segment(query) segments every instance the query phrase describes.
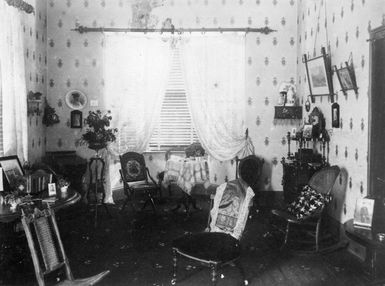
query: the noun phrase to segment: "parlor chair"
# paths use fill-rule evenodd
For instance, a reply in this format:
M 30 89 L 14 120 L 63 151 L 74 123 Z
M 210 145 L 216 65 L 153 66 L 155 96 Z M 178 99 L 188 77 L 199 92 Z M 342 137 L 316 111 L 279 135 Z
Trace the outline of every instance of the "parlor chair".
M 209 216 L 208 226 L 204 232 L 192 234 L 188 234 L 174 240 L 172 245 L 173 253 L 173 276 L 171 281 L 173 285 L 180 281 L 177 278 L 177 267 L 178 257 L 194 261 L 210 268 L 211 270 L 211 282 L 214 286 L 217 281 L 217 272 L 218 268 L 229 264 L 233 264 L 237 266 L 241 273 L 243 282 L 247 284 L 244 272 L 239 262 L 241 254 L 241 249 L 240 240 L 246 224 L 250 207 L 254 196 L 254 192 L 249 186 L 255 184 L 258 179 L 262 162 L 250 158 L 246 158 L 239 163 L 239 172 L 240 178 L 221 185 L 217 188 Z
M 321 222 L 326 210 L 326 206 L 332 200 L 331 192 L 336 180 L 340 173 L 340 168 L 337 166 L 328 166 L 316 172 L 310 179 L 308 183 L 303 189 L 296 200 L 289 204 L 287 208 L 283 210 L 272 209 L 272 214 L 277 218 L 285 223 L 285 227 L 281 229 L 285 234 L 284 240 L 281 249 L 287 245 L 289 238 L 289 233 L 296 233 L 300 240 L 299 242 L 313 246 L 310 250 L 312 253 L 315 249 L 316 252 L 320 251 L 321 229 Z
M 145 202 L 142 207 L 142 211 L 149 203 L 155 213 L 156 210 L 154 200 L 154 194 L 160 194 L 160 187 L 150 174 L 149 170 L 146 166 L 144 156 L 141 154 L 134 152 L 128 152 L 120 156 L 120 161 L 121 167 L 120 172 L 124 187 L 124 191 L 126 198 L 121 210 L 124 210 L 129 201 L 131 204 L 133 209 L 136 210 L 133 201 L 137 193 L 144 193 L 146 197 Z
M 237 156 L 235 159 L 236 167 L 236 173 L 235 178 L 238 179 L 239 177 L 239 165 L 241 161 L 246 159 L 255 161 L 255 163 L 260 165 L 259 173 L 256 176 L 259 178 L 261 176 L 264 163 L 264 159 L 262 159 L 253 154 L 252 155 L 248 155 L 248 156 L 241 159 Z M 260 201 L 259 203 L 260 196 L 260 192 L 258 192 L 259 186 L 259 180 L 256 180 L 253 185 L 249 186 L 254 190 L 255 194 L 255 196 L 253 202 L 253 209 L 256 210 L 260 207 Z
M 74 279 L 70 268 L 69 261 L 65 253 L 63 245 L 60 236 L 58 227 L 56 221 L 54 212 L 47 203 L 47 207 L 40 210 L 34 206 L 30 206 L 22 207 L 22 223 L 26 236 L 31 254 L 37 281 L 39 286 L 44 286 L 46 281 L 46 276 L 53 272 L 63 268 L 65 271 L 66 280 L 60 282 L 55 285 L 80 285 L 78 286 L 94 285 L 103 279 L 109 272 L 108 270 L 87 278 L 79 279 Z

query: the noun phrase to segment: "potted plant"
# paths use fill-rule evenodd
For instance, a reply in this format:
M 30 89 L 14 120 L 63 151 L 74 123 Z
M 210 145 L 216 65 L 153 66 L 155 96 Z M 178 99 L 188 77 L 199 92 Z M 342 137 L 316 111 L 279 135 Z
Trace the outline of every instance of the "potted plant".
M 111 113 L 112 112 L 108 111 L 104 114 L 99 110 L 94 111 L 89 111 L 89 114 L 85 120 L 85 124 L 89 127 L 86 129 L 86 133 L 82 134 L 80 141 L 81 144 L 87 144 L 90 149 L 97 151 L 106 147 L 109 142 L 114 142 L 116 139 L 115 133 L 117 133 L 117 128 L 109 128 L 112 118 Z
M 60 177 L 57 182 L 58 187 L 60 188 L 61 192 L 65 192 L 67 191 L 70 184 L 70 182 L 66 179 L 64 177 Z

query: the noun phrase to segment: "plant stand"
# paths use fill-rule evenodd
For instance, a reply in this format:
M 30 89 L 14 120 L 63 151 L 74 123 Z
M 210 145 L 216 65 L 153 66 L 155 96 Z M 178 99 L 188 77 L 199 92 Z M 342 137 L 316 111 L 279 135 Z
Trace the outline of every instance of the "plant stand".
M 100 157 L 98 151 L 95 157 L 92 157 L 89 162 L 90 183 L 87 196 L 89 204 L 95 206 L 94 215 L 94 225 L 96 229 L 98 222 L 98 207 L 103 206 L 110 217 L 111 215 L 106 204 L 105 204 L 104 200 L 106 196 L 104 185 L 104 175 L 105 163 L 104 159 Z M 94 200 L 91 204 L 90 195 L 94 195 Z

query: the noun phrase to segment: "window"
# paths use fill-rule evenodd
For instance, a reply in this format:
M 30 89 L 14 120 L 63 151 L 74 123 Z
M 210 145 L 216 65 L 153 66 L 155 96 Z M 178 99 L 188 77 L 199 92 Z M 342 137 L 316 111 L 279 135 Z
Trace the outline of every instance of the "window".
M 186 95 L 186 91 L 184 78 L 181 66 L 180 52 L 178 47 L 172 48 L 170 71 L 166 88 L 166 91 L 162 105 L 160 116 L 156 123 L 149 145 L 148 149 L 152 151 L 172 149 L 181 149 L 193 143 L 198 141 L 198 139 L 191 117 Z

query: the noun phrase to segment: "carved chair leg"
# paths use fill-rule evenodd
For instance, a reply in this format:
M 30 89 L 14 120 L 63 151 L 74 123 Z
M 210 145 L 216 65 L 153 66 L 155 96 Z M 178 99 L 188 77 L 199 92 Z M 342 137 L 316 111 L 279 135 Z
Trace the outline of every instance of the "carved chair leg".
M 246 279 L 246 275 L 244 270 L 239 260 L 236 260 L 234 263 L 237 268 L 239 269 L 241 276 L 243 285 L 248 285 L 248 280 Z
M 173 250 L 173 274 L 171 282 L 172 285 L 175 285 L 177 282 L 177 252 L 174 248 Z
M 286 227 L 286 231 L 284 241 L 281 247 L 282 250 L 286 245 L 288 241 L 289 232 L 290 228 L 290 222 L 288 222 Z
M 103 190 L 102 200 L 101 202 L 106 211 L 106 212 L 111 219 L 112 217 L 112 216 L 110 212 L 109 211 L 107 204 L 105 202 L 106 194 L 104 188 Z
M 154 200 L 151 196 L 149 199 L 151 203 L 152 208 L 154 213 L 156 212 L 156 208 L 155 205 Z
M 168 188 L 169 197 L 173 196 L 172 195 L 172 192 L 171 183 L 169 183 Z
M 112 217 L 112 216 L 110 212 L 106 203 L 103 203 L 104 209 L 105 207 L 106 212 L 111 219 Z
M 320 222 L 321 221 L 317 222 L 316 228 L 315 241 L 316 244 L 315 247 L 317 253 L 319 250 L 319 244 L 320 228 Z
M 97 223 L 98 216 L 98 203 L 96 203 L 94 207 L 95 207 L 94 214 L 94 226 L 96 229 L 98 222 Z
M 129 200 L 129 198 L 126 198 L 120 210 L 121 211 L 123 211 L 127 204 L 128 204 Z
M 213 283 L 210 283 L 214 286 L 216 285 L 217 281 L 217 265 L 215 263 L 211 263 L 213 264 L 210 264 L 211 274 L 211 282 Z
M 149 192 L 146 193 L 147 197 L 147 198 L 141 210 L 144 210 L 148 203 L 150 203 L 152 208 L 155 214 L 156 210 L 155 205 L 153 198 Z

